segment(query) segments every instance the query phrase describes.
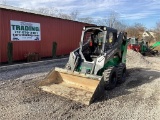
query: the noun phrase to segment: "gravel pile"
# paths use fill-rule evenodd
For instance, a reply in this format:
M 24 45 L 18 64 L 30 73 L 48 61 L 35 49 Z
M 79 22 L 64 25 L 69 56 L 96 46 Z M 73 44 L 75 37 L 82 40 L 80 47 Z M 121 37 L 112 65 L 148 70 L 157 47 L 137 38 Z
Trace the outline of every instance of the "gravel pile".
M 136 52 L 132 50 L 128 50 L 127 53 L 127 60 L 126 58 L 127 64 L 126 62 L 127 67 L 130 67 L 128 68 L 132 67 L 136 67 L 141 68 L 146 67 L 150 67 L 152 63 L 145 59 L 144 55 L 143 57 L 139 52 Z
M 54 120 L 63 120 L 67 119 L 80 120 L 96 120 L 100 119 L 105 120 L 135 120 L 139 119 L 152 120 L 159 120 L 160 116 L 160 71 L 146 68 L 139 68 L 139 63 L 134 64 L 130 61 L 136 62 L 133 60 L 135 57 L 130 58 L 128 57 L 137 54 L 131 51 L 129 51 L 132 55 L 127 55 L 127 59 L 130 60 L 127 64 L 131 65 L 130 66 L 129 70 L 129 75 L 127 76 L 127 80 L 123 85 L 117 86 L 114 90 L 110 91 L 106 91 L 105 97 L 100 101 L 96 103 L 91 104 L 90 106 L 86 106 L 53 94 L 47 93 L 42 91 L 37 87 L 37 83 L 44 78 L 49 71 L 56 66 L 57 67 L 62 67 L 66 64 L 67 60 L 45 65 L 32 67 L 23 69 L 12 70 L 4 72 L 0 72 L 0 119 L 5 120 Z M 141 61 L 143 65 L 147 64 L 146 59 L 139 55 L 136 55 L 141 58 L 136 58 L 139 62 Z

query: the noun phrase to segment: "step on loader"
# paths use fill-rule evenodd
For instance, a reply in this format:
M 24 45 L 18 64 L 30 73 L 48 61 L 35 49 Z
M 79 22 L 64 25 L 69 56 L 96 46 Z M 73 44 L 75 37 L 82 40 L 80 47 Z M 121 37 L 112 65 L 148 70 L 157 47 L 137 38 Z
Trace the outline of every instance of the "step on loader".
M 113 89 L 116 85 L 124 82 L 126 75 L 126 57 L 128 40 L 127 37 L 127 33 L 121 31 L 117 36 L 117 30 L 115 29 L 104 26 L 85 26 L 82 31 L 81 40 L 78 48 L 70 53 L 69 59 L 64 69 L 60 68 L 56 68 L 49 73 L 44 80 L 40 81 L 39 86 L 42 90 L 73 100 L 84 104 L 88 105 L 98 100 L 105 95 L 105 90 L 109 90 Z

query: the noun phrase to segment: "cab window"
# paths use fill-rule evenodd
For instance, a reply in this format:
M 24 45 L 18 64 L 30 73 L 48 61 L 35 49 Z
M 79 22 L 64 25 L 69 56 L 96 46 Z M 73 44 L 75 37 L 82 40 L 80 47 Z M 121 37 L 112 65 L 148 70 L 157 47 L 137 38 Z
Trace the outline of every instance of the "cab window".
M 107 34 L 105 46 L 105 50 L 107 50 L 111 48 L 114 43 L 115 43 L 117 38 L 117 34 L 112 32 L 110 32 Z

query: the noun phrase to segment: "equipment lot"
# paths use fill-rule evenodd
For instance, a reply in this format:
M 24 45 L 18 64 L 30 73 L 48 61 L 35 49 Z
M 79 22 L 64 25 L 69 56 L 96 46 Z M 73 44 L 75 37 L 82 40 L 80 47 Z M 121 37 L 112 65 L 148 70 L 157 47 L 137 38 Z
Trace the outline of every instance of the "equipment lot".
M 50 63 L 43 65 L 31 67 L 27 67 L 19 69 L 13 69 L 0 72 L 0 119 L 5 120 L 11 119 L 16 120 L 31 120 L 35 119 L 40 120 L 55 119 L 53 120 L 62 119 L 88 119 L 88 120 L 92 119 L 96 120 L 98 119 L 117 120 L 121 119 L 122 120 L 144 119 L 151 120 L 159 120 L 160 116 L 160 68 L 160 58 L 156 57 L 144 57 L 137 53 L 129 51 L 127 57 L 127 65 L 128 70 L 127 79 L 125 83 L 121 85 L 116 87 L 114 90 L 106 92 L 106 96 L 103 100 L 96 103 L 91 104 L 90 106 L 86 106 L 64 98 L 48 93 L 41 91 L 37 86 L 37 82 L 43 79 L 52 68 L 57 67 L 64 67 L 67 61 L 63 59 L 55 62 L 56 63 Z

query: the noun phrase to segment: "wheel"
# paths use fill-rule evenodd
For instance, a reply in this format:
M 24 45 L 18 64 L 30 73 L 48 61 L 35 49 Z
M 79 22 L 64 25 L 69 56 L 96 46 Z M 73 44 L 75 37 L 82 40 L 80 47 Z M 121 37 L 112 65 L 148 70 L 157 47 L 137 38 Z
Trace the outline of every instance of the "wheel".
M 158 55 L 158 50 L 154 50 L 150 52 L 153 54 L 151 55 Z
M 146 56 L 146 53 L 140 53 L 144 56 Z
M 105 84 L 105 88 L 106 90 L 110 90 L 114 89 L 117 83 L 117 76 L 116 67 L 110 67 L 104 71 L 103 74 Z
M 71 67 L 69 63 L 68 63 L 65 65 L 65 69 L 70 70 L 71 70 Z
M 120 84 L 124 83 L 126 79 L 126 65 L 124 63 L 120 63 L 117 68 L 117 83 Z

